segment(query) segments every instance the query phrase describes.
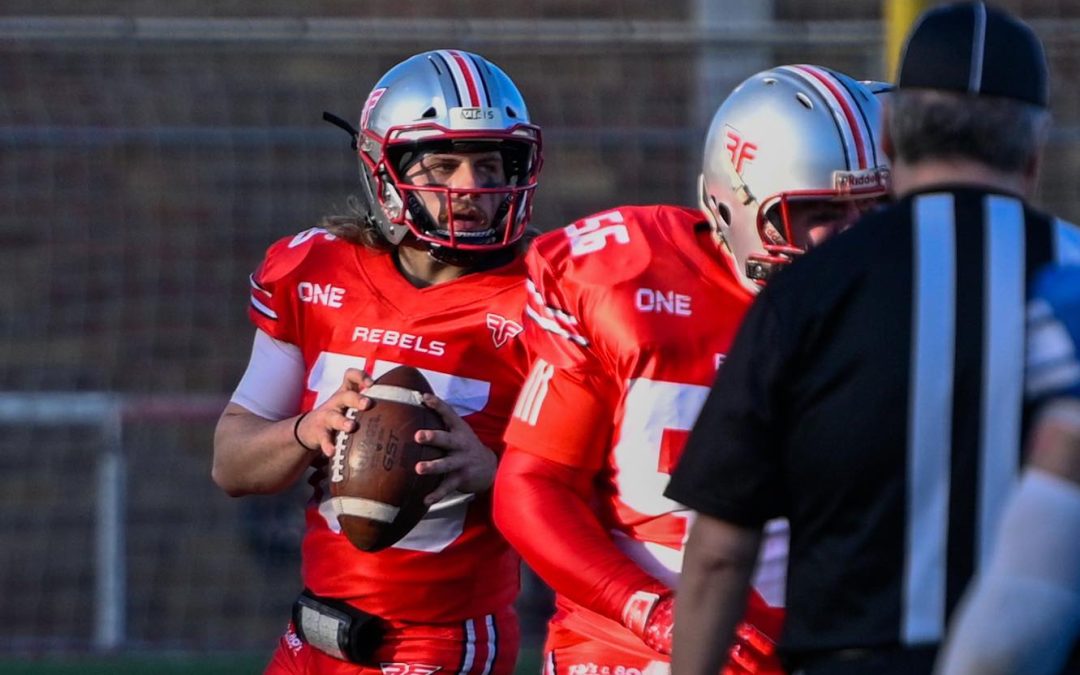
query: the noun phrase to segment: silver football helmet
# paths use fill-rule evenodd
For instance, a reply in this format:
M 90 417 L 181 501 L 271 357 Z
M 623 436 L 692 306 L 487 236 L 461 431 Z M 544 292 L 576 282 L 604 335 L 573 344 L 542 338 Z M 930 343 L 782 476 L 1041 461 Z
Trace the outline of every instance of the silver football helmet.
M 730 94 L 713 118 L 707 136 L 700 186 L 701 206 L 722 238 L 743 284 L 756 292 L 776 268 L 801 253 L 787 216 L 791 200 L 868 200 L 860 205 L 888 195 L 888 167 L 879 143 L 880 103 L 868 87 L 838 72 L 811 65 L 788 65 L 770 69 L 749 77 Z
M 531 123 L 523 98 L 514 83 L 502 70 L 479 55 L 459 50 L 438 50 L 418 54 L 393 67 L 377 83 L 368 96 L 361 115 L 357 139 L 363 189 L 378 227 L 389 242 L 398 245 L 408 232 L 429 245 L 467 251 L 489 251 L 505 248 L 522 238 L 531 215 L 532 199 L 542 162 L 540 129 Z M 416 186 L 402 179 L 405 167 L 425 152 L 475 152 L 497 150 L 502 156 L 506 180 L 504 184 L 465 190 L 436 185 Z M 488 229 L 476 232 L 455 229 L 453 213 L 441 226 L 423 204 L 419 192 L 438 193 L 444 200 L 494 193 L 503 197 Z

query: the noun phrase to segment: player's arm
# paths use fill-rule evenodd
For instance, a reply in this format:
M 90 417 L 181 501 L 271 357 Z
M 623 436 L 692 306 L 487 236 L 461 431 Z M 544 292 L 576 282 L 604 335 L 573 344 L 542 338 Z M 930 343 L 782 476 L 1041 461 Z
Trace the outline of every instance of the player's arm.
M 1031 460 L 1003 515 L 995 551 L 985 570 L 977 577 L 950 628 L 949 639 L 938 664 L 937 673 L 947 675 L 990 675 L 1021 672 L 1034 675 L 1060 672 L 1080 627 L 1080 399 L 1065 399 L 1050 405 L 1034 427 L 1031 443 Z
M 320 451 L 309 451 L 294 440 L 292 431 L 295 418 L 278 421 L 267 420 L 230 401 L 226 407 L 215 428 L 212 477 L 216 484 L 232 497 L 250 494 L 269 494 L 281 491 L 297 480 Z
M 669 650 L 670 637 L 649 635 L 649 618 L 666 604 L 670 616 L 670 591 L 620 551 L 599 521 L 587 500 L 593 489 L 594 471 L 560 464 L 510 445 L 502 460 L 496 478 L 494 511 L 497 526 L 537 574 L 553 588 L 576 603 L 626 626 L 641 637 L 651 647 L 666 654 Z
M 1080 267 L 1051 267 L 1039 272 L 1027 310 L 1027 356 L 1025 380 L 1027 399 L 1040 409 L 1027 439 L 1028 461 L 1023 476 L 1006 506 L 991 559 L 973 583 L 950 627 L 950 636 L 939 660 L 937 672 L 949 674 L 1022 672 L 1035 674 L 1059 672 L 1080 629 Z
M 498 527 L 540 577 L 557 591 L 578 604 L 628 627 L 651 647 L 667 654 L 670 641 L 670 590 L 621 552 L 592 509 L 593 481 L 604 462 L 604 451 L 610 446 L 614 413 L 610 404 L 620 396 L 611 379 L 579 367 L 558 369 L 538 358 L 521 395 L 507 434 L 508 446 L 497 471 L 494 498 L 494 517 Z M 667 636 L 649 636 L 667 606 Z
M 298 409 L 304 374 L 304 365 L 298 349 L 293 345 L 272 338 L 261 331 L 257 331 L 248 368 L 230 402 L 226 407 L 215 428 L 212 476 L 215 483 L 231 496 L 274 493 L 283 490 L 297 480 L 316 457 L 333 453 L 332 436 L 335 430 L 352 431 L 353 422 L 344 417 L 346 407 L 362 407 L 370 403 L 357 393 L 370 383 L 370 379 L 358 370 L 349 369 L 340 389 L 318 408 L 300 417 Z

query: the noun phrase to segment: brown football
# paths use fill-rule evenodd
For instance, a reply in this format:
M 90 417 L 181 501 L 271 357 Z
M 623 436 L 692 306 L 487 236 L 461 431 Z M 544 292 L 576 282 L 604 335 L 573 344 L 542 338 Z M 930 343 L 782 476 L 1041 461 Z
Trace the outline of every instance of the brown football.
M 414 440 L 415 431 L 422 429 L 446 429 L 441 416 L 421 403 L 421 393 L 432 393 L 432 388 L 422 373 L 413 367 L 399 366 L 379 377 L 371 388 L 362 392 L 375 404 L 365 412 L 350 408 L 347 414 L 358 421 L 358 429 L 351 434 L 337 433 L 335 452 L 329 463 L 331 505 L 343 532 L 352 544 L 361 550 L 369 552 L 379 551 L 397 542 L 416 526 L 429 509 L 422 500 L 442 481 L 442 475 L 418 475 L 414 468 L 418 461 L 434 459 L 446 455 L 441 448 L 418 444 Z

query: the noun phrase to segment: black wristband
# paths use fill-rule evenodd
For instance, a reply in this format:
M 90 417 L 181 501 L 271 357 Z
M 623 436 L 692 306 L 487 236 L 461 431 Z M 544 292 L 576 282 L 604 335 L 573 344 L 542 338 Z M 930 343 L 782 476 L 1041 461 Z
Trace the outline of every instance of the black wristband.
M 301 421 L 308 415 L 310 410 L 299 415 L 294 423 L 293 432 L 294 438 L 299 445 L 310 452 L 314 452 L 319 450 L 319 447 L 312 448 L 303 443 L 299 436 L 298 431 Z

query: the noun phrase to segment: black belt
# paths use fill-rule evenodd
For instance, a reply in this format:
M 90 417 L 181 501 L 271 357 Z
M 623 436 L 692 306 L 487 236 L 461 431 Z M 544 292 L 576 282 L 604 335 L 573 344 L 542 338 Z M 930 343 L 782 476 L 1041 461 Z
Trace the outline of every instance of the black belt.
M 311 646 L 334 658 L 358 664 L 369 664 L 372 656 L 382 642 L 385 630 L 382 620 L 375 616 L 362 611 L 340 600 L 318 596 L 305 588 L 293 605 L 292 614 L 293 625 L 299 638 Z

